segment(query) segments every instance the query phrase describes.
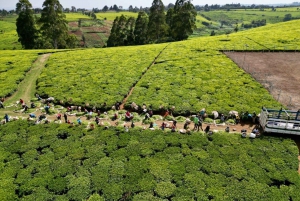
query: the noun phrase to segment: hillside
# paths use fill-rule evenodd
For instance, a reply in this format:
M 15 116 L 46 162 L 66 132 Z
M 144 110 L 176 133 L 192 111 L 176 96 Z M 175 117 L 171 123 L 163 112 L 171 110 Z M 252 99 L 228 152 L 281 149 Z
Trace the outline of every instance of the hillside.
M 281 50 L 298 51 L 299 39 L 295 37 L 299 34 L 299 28 L 300 21 L 296 20 L 267 26 L 223 36 L 196 38 L 185 41 L 167 44 L 112 48 L 65 51 L 53 54 L 49 59 L 45 68 L 37 82 L 37 92 L 45 97 L 54 96 L 58 102 L 62 102 L 67 104 L 84 105 L 88 104 L 103 109 L 108 109 L 117 101 L 122 102 L 126 98 L 126 108 L 132 102 L 149 105 L 151 104 L 154 110 L 158 111 L 161 106 L 166 108 L 175 106 L 179 115 L 188 110 L 194 112 L 204 107 L 210 110 L 215 110 L 227 112 L 231 110 L 259 112 L 260 106 L 281 107 L 271 96 L 268 92 L 249 75 L 245 73 L 234 63 L 219 51 L 227 51 L 231 50 L 242 51 L 276 51 Z M 14 51 L 10 55 L 22 55 L 22 52 Z M 13 62 L 8 56 L 5 60 L 8 64 Z M 75 89 L 80 89 L 81 93 L 76 93 Z M 8 96 L 10 93 L 3 93 L 2 96 Z M 252 99 L 264 101 L 258 103 Z M 19 76 L 24 76 L 21 70 Z M 91 83 L 87 80 L 95 80 Z M 185 103 L 181 104 L 183 98 Z M 117 94 L 112 97 L 112 93 Z M 103 103 L 107 104 L 103 108 Z M 4 50 L 3 55 L 7 54 Z M 241 84 L 245 87 L 240 88 Z
M 239 31 L 247 30 L 241 26 L 244 24 L 248 24 L 254 21 L 265 19 L 268 24 L 272 24 L 282 22 L 286 14 L 291 14 L 293 19 L 298 19 L 300 15 L 296 8 L 290 8 L 288 9 L 280 9 L 276 12 L 269 10 L 259 11 L 261 10 L 239 10 L 221 11 L 199 12 L 197 16 L 196 23 L 197 28 L 190 37 L 191 38 L 202 36 L 208 36 L 212 34 L 212 32 L 217 35 L 223 35 L 235 32 L 234 29 L 237 23 Z M 90 17 L 81 13 L 65 13 L 69 28 L 69 33 L 76 34 L 78 41 L 78 47 L 97 48 L 105 46 L 108 39 L 113 22 L 116 17 L 121 15 L 137 17 L 137 13 L 129 12 L 107 12 L 105 13 L 96 13 L 97 20 L 94 20 Z M 17 15 L 13 15 L 1 19 L 0 21 L 1 25 L 0 34 L 4 36 L 0 40 L 2 41 L 0 47 L 1 50 L 8 49 L 21 49 L 21 45 L 18 41 L 15 22 Z
M 168 107 L 175 106 L 180 114 L 188 110 L 194 112 L 204 107 L 210 110 L 217 110 L 226 112 L 230 110 L 247 111 L 258 111 L 263 104 L 274 107 L 280 107 L 267 91 L 250 76 L 246 74 L 234 63 L 218 50 L 263 51 L 268 51 L 272 49 L 282 50 L 297 49 L 297 40 L 285 40 L 297 34 L 300 21 L 291 21 L 238 33 L 227 36 L 204 37 L 175 43 L 155 45 L 128 47 L 74 51 L 51 56 L 46 67 L 41 76 L 42 82 L 38 80 L 38 92 L 43 95 L 55 96 L 60 101 L 67 102 L 72 98 L 71 104 L 85 105 L 86 103 L 100 107 L 106 101 L 107 109 L 117 101 L 121 102 L 134 86 L 127 103 L 135 102 L 139 105 L 152 105 L 154 110 L 159 110 L 160 106 Z M 145 70 L 134 70 L 141 73 L 134 75 L 128 72 L 125 77 L 115 78 L 120 72 L 112 62 L 117 62 L 124 68 L 131 68 L 135 65 Z M 96 88 L 92 83 L 79 86 L 83 93 L 78 94 L 69 88 L 77 86 L 79 80 L 98 80 Z M 115 84 L 109 89 L 119 93 L 120 97 L 113 99 L 105 98 L 99 94 L 106 94 L 107 87 L 110 82 Z M 65 77 L 64 73 L 57 73 L 61 71 L 69 72 L 68 67 L 72 70 L 74 79 L 69 79 L 64 82 L 53 82 L 53 80 L 61 80 Z M 123 61 L 124 52 L 133 51 L 124 63 Z M 114 77 L 108 78 L 107 70 L 114 72 Z M 139 64 L 139 60 L 147 61 L 144 65 Z M 252 99 L 265 101 L 258 104 Z M 94 71 L 93 75 L 89 74 L 89 67 Z M 143 58 L 143 54 L 148 55 L 148 61 Z M 97 61 L 98 55 L 103 55 L 101 60 Z M 285 35 L 281 33 L 289 27 Z M 162 52 L 152 52 L 156 48 Z M 186 104 L 181 104 L 183 98 Z M 121 84 L 125 80 L 127 85 Z M 286 41 L 281 44 L 281 40 Z M 56 93 L 51 94 L 51 90 Z M 245 87 L 240 88 L 241 84 Z M 270 44 L 274 44 L 273 48 Z M 61 90 L 53 90 L 59 88 Z
M 300 177 L 297 171 L 299 164 L 297 157 L 299 153 L 295 142 L 287 137 L 262 136 L 255 139 L 241 138 L 240 134 L 217 132 L 209 135 L 201 131 L 188 134 L 172 133 L 167 129 L 163 131 L 156 127 L 154 131 L 138 127 L 125 131 L 121 120 L 111 121 L 117 125 L 94 126 L 96 112 L 93 116 L 81 125 L 74 120 L 74 124 L 44 123 L 37 125 L 32 121 L 16 120 L 0 126 L 0 200 L 130 200 L 135 201 L 146 200 L 171 201 L 195 200 L 299 200 Z M 20 93 L 11 100 L 5 100 L 3 105 L 12 107 L 0 109 L 0 114 L 8 111 L 13 115 L 16 108 L 13 104 L 25 92 L 27 104 L 34 100 L 38 104 L 38 108 L 27 111 L 39 115 L 44 111 L 44 104 L 27 94 L 26 91 L 39 93 L 43 98 L 54 97 L 55 106 L 51 105 L 50 113 L 54 111 L 52 107 L 63 112 L 67 110 L 61 106 L 81 106 L 89 110 L 100 109 L 103 116 L 111 117 L 115 112 L 109 109 L 117 102 L 121 102 L 132 111 L 131 102 L 152 108 L 156 114 L 171 109 L 174 115 L 187 115 L 194 114 L 204 107 L 209 115 L 214 109 L 227 115 L 230 110 L 258 112 L 262 106 L 278 108 L 283 106 L 251 75 L 237 65 L 246 56 L 238 58 L 236 63 L 222 53 L 237 51 L 244 53 L 251 51 L 259 53 L 282 51 L 294 53 L 298 51 L 300 26 L 300 19 L 222 36 L 195 38 L 180 42 L 128 47 L 64 50 L 60 51 L 50 50 L 20 51 L 22 50 L 0 50 L 1 59 L 0 78 L 2 86 L 2 96 L 9 96 L 16 90 Z M 141 121 L 142 116 L 135 112 L 135 121 Z M 28 117 L 28 113 L 23 114 Z

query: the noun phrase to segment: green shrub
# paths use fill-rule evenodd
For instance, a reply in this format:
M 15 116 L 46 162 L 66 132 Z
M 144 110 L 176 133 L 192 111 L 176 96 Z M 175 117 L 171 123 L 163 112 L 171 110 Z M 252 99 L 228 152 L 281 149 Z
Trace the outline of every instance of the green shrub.
M 148 192 L 153 191 L 156 186 L 156 182 L 154 178 L 151 174 L 145 174 L 143 177 L 138 180 L 138 185 L 140 190 L 146 192 Z
M 175 117 L 175 120 L 178 122 L 185 122 L 186 118 L 187 117 L 182 116 L 179 116 Z
M 89 178 L 88 177 L 80 176 L 78 177 L 72 176 L 71 175 L 67 177 L 68 181 L 68 186 L 67 184 L 68 191 L 67 196 L 68 194 L 69 199 L 80 200 L 87 199 L 91 193 L 91 187 L 90 189 L 91 182 Z
M 208 118 L 205 118 L 203 122 L 206 123 L 213 123 L 215 121 L 213 119 L 206 117 Z
M 54 192 L 56 194 L 63 194 L 67 191 L 67 187 L 68 181 L 66 178 L 62 177 L 56 177 L 58 178 L 54 178 L 48 183 L 48 187 L 49 191 Z
M 151 193 L 149 192 L 143 192 L 139 193 L 135 195 L 134 194 L 133 201 L 150 201 L 148 200 L 155 201 L 163 201 L 164 199 L 156 197 Z
M 93 194 L 86 200 L 89 201 L 105 201 L 105 199 L 98 194 Z
M 173 195 L 175 191 L 176 187 L 173 183 L 169 182 L 162 182 L 158 183 L 155 189 L 155 191 L 159 196 L 163 198 L 167 198 Z
M 228 124 L 235 124 L 235 120 L 233 119 L 229 119 L 225 122 Z
M 123 191 L 123 184 L 121 183 L 109 183 L 109 185 L 105 185 L 105 187 L 103 189 L 103 194 L 105 198 L 105 200 L 117 200 L 121 199 L 124 192 Z
M 3 179 L 0 179 L 0 199 L 3 200 L 16 200 L 18 199 L 18 195 L 15 193 L 17 189 L 17 185 L 15 184 L 14 183 L 14 179 L 12 178 L 7 178 Z

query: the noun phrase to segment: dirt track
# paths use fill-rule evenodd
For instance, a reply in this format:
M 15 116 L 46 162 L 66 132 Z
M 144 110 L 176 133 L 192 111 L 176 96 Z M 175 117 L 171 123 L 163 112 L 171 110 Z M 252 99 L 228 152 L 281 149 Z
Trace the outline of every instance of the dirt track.
M 290 109 L 295 110 L 300 109 L 300 67 L 300 53 L 294 52 L 269 52 L 265 53 L 259 52 L 226 52 L 225 54 L 235 62 L 239 66 L 243 69 L 250 74 L 259 82 L 272 94 L 274 98 Z

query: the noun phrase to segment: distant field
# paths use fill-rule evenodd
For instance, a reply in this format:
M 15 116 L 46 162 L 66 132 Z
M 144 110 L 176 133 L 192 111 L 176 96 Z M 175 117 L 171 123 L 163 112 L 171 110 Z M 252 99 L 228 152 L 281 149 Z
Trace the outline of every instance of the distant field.
M 8 15 L 4 17 L 0 17 L 0 21 L 3 21 L 15 23 L 18 16 L 15 14 L 11 15 Z
M 0 50 L 7 50 L 18 49 L 22 49 L 22 47 L 20 43 L 18 41 L 18 36 L 16 31 L 15 18 L 7 18 L 10 20 L 1 21 L 0 19 Z
M 238 25 L 238 31 L 242 31 L 250 28 L 244 28 L 243 25 L 250 24 L 253 22 L 251 21 L 266 20 L 266 24 L 273 24 L 283 22 L 286 14 L 291 14 L 293 19 L 300 19 L 300 10 L 296 12 L 296 8 L 289 8 L 285 10 L 278 8 L 279 10 L 274 12 L 270 9 L 266 9 L 262 11 L 258 9 L 232 9 L 229 11 L 225 10 L 207 11 L 209 12 L 204 11 L 198 12 L 197 21 L 197 28 L 191 37 L 207 36 L 212 34 L 213 31 L 217 35 L 221 35 L 235 32 L 234 28 Z M 210 22 L 209 26 L 204 26 L 201 22 Z M 221 27 L 221 21 L 225 22 Z
M 276 11 L 282 11 L 295 12 L 299 12 L 300 14 L 300 6 L 296 7 L 290 7 L 276 8 Z
M 210 23 L 214 25 L 219 24 L 218 22 L 208 20 L 202 16 L 201 15 L 197 15 L 196 20 L 196 24 L 197 28 L 203 28 L 206 26 L 201 23 L 204 22 Z
M 240 32 L 235 35 L 239 36 L 243 36 L 248 38 L 259 44 L 261 44 L 266 48 L 272 50 L 299 50 L 300 48 L 300 36 L 299 38 L 300 32 L 299 28 L 300 26 L 300 20 L 293 20 L 295 21 L 291 21 L 284 23 L 268 25 L 268 26 L 261 27 L 247 31 Z
M 79 19 L 90 19 L 92 18 L 88 16 L 81 13 L 65 13 L 66 17 L 66 20 L 69 22 L 78 22 Z
M 285 15 L 288 14 L 292 14 L 292 17 L 296 18 L 300 18 L 300 12 L 296 12 L 290 13 L 290 11 L 279 11 L 281 12 L 266 10 L 268 11 L 262 11 L 256 10 L 258 11 L 246 10 L 239 10 L 235 11 L 229 10 L 231 11 L 218 11 L 200 12 L 200 14 L 203 14 L 208 17 L 212 19 L 211 20 L 219 22 L 219 21 L 223 20 L 230 21 L 232 24 L 237 23 L 249 23 L 254 20 L 259 20 L 266 19 L 267 23 L 271 23 L 271 24 L 275 23 L 282 22 Z
M 79 13 L 71 14 L 73 13 L 67 13 L 66 15 L 69 22 L 70 31 L 75 34 L 80 42 L 80 46 L 83 47 L 89 47 L 87 48 L 96 47 L 101 47 L 105 46 L 108 39 L 113 22 L 116 17 L 121 15 L 130 16 L 137 18 L 138 14 L 139 13 L 127 12 L 103 12 L 99 13 L 96 13 L 97 19 L 97 21 L 91 20 L 91 18 L 86 15 Z M 79 19 L 83 19 L 81 23 L 81 27 L 78 27 L 78 21 Z M 88 20 L 83 20 L 86 19 Z M 84 37 L 84 42 L 83 40 Z
M 97 19 L 102 19 L 106 18 L 106 20 L 108 20 L 112 21 L 118 16 L 124 15 L 126 16 L 133 17 L 137 18 L 138 14 L 139 13 L 127 12 L 105 12 L 101 13 L 96 13 Z

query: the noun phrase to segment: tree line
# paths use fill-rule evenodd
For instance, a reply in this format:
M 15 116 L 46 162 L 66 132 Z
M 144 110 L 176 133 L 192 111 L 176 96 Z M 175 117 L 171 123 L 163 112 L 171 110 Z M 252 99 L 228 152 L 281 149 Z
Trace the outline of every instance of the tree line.
M 18 13 L 18 17 L 16 21 L 17 30 L 19 41 L 25 49 L 58 49 L 73 48 L 77 45 L 77 40 L 75 35 L 69 35 L 66 17 L 63 12 L 63 8 L 58 0 L 45 0 L 42 8 L 40 17 L 34 16 L 34 11 L 32 8 L 32 4 L 27 0 L 20 0 L 16 5 L 16 12 Z
M 153 0 L 152 5 L 149 10 L 149 15 L 144 11 L 139 11 L 137 19 L 130 17 L 129 18 L 123 15 L 115 18 L 107 44 L 108 47 L 120 46 L 133 45 L 141 45 L 151 43 L 156 43 L 170 41 L 178 41 L 187 39 L 193 32 L 196 27 L 196 17 L 197 13 L 193 5 L 190 0 L 177 0 L 173 8 L 168 9 L 167 14 L 165 11 L 165 6 L 161 0 Z
M 234 3 L 230 4 L 226 4 L 224 5 L 214 4 L 210 5 L 206 4 L 203 6 L 196 5 L 195 8 L 198 11 L 208 11 L 221 10 L 225 10 L 229 11 L 232 9 L 260 9 L 260 11 L 264 11 L 264 9 L 272 9 L 272 11 L 276 11 L 276 8 L 287 7 L 293 7 L 296 5 L 291 4 L 283 6 L 277 6 L 275 7 L 274 5 L 260 4 L 243 5 L 239 3 Z

